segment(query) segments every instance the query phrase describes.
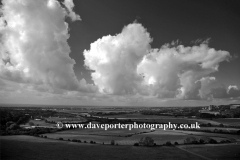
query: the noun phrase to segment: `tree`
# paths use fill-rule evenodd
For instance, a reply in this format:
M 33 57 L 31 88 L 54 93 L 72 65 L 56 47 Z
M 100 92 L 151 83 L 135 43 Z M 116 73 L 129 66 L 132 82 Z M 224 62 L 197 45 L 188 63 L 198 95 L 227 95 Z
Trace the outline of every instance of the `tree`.
M 134 146 L 139 146 L 139 143 L 134 143 Z
M 233 143 L 238 141 L 237 140 L 233 138 L 228 139 Z
M 194 137 L 187 137 L 184 141 L 185 144 L 196 144 L 197 143 L 197 139 Z
M 217 141 L 214 139 L 210 139 L 209 142 L 211 144 L 217 144 Z
M 210 123 L 206 124 L 210 127 L 213 125 Z
M 167 141 L 166 144 L 166 146 L 171 146 L 172 145 L 170 141 Z
M 10 121 L 6 123 L 7 128 L 8 127 L 12 124 L 14 124 L 14 122 Z
M 203 136 L 205 137 L 201 137 L 199 141 L 201 144 L 201 142 L 205 143 L 209 143 L 210 139 L 209 137 Z
M 219 124 L 219 127 L 224 127 L 224 125 L 223 124 Z
M 199 139 L 199 142 L 200 144 L 204 144 L 205 142 L 203 139 Z
M 115 141 L 113 140 L 111 140 L 111 145 L 115 145 Z
M 142 137 L 139 142 L 139 145 L 146 146 L 153 146 L 154 144 L 154 140 L 150 137 Z
M 31 126 L 34 126 L 34 123 L 32 122 L 27 123 Z
M 24 117 L 20 117 L 18 121 L 17 122 L 18 125 L 24 123 L 25 122 L 25 118 Z
M 221 140 L 220 143 L 226 143 L 226 141 L 225 140 Z
M 10 125 L 9 129 L 11 130 L 15 130 L 21 128 L 16 124 L 14 123 Z
M 240 135 L 240 130 L 238 130 L 237 133 L 238 134 Z

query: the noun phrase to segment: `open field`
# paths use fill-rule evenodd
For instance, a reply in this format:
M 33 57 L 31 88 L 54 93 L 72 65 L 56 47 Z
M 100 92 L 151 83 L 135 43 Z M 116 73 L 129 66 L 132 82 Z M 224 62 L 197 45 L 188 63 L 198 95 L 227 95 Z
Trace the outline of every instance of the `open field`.
M 80 109 L 66 110 L 58 110 L 58 112 L 70 113 L 75 114 L 80 114 L 92 112 L 92 111 L 97 112 L 108 113 L 112 112 L 116 113 L 121 112 L 126 112 L 128 113 L 133 111 L 132 109 L 124 108 L 119 109 L 113 108 L 97 108 L 93 109 L 92 107 L 92 109 L 86 108 L 88 109 L 84 109 L 78 108 Z
M 106 130 L 102 129 L 83 129 L 77 128 L 79 129 L 74 129 L 58 132 L 56 133 L 65 134 L 76 134 L 83 135 L 87 134 L 98 135 L 104 135 L 117 136 L 121 135 L 119 136 L 125 136 L 131 134 L 143 132 L 150 132 L 150 130 L 148 129 L 130 129 L 132 130 L 126 129 L 110 129 Z
M 236 128 L 224 127 L 202 127 L 199 129 L 197 130 L 209 130 L 214 131 L 215 129 L 224 131 L 225 132 L 237 131 L 240 130 L 240 128 Z
M 127 119 L 125 120 L 131 119 L 132 121 L 141 122 L 158 123 L 169 123 L 167 122 L 176 123 L 194 123 L 199 122 L 200 124 L 203 123 L 211 123 L 219 125 L 220 123 L 214 121 L 198 119 L 187 118 L 181 117 L 167 116 L 149 115 L 143 115 L 139 113 L 133 113 L 135 114 L 130 114 L 112 115 L 105 115 L 100 117 L 104 117 L 112 119 L 116 118 L 122 120 Z M 95 117 L 99 117 L 101 116 L 97 116 Z
M 130 119 L 133 121 L 143 122 L 156 123 L 169 123 L 167 122 L 176 123 L 193 123 L 197 122 L 201 124 L 206 124 L 210 123 L 213 125 L 218 125 L 222 124 L 227 126 L 229 125 L 236 126 L 240 126 L 240 118 L 225 118 L 211 119 L 213 120 L 207 119 L 190 118 L 182 117 L 167 116 L 157 115 L 143 115 L 140 113 L 127 113 L 129 114 L 110 115 L 106 115 L 96 116 L 94 117 L 99 117 L 113 119 L 117 118 L 118 119 Z M 73 113 L 77 115 L 83 115 L 81 116 L 88 115 L 89 115 L 86 110 L 65 110 L 59 112 Z M 107 109 L 103 110 L 100 109 L 99 111 L 109 112 L 114 111 L 119 111 L 117 110 L 112 109 Z M 119 110 L 122 111 L 124 110 Z
M 111 140 L 113 140 L 120 145 L 132 145 L 137 142 L 143 137 L 144 137 L 148 136 L 153 138 L 155 143 L 160 145 L 164 144 L 168 141 L 171 141 L 172 143 L 177 142 L 182 145 L 184 141 L 187 137 L 195 137 L 198 139 L 204 136 L 215 139 L 215 140 L 219 141 L 227 139 L 233 138 L 237 140 L 240 140 L 240 136 L 235 135 L 223 134 L 212 133 L 200 132 L 187 131 L 171 130 L 156 129 L 154 132 L 150 132 L 150 130 L 138 129 L 133 129 L 130 131 L 127 129 L 109 129 L 106 131 L 102 129 L 71 129 L 73 130 L 68 130 L 59 132 L 44 134 L 48 137 L 53 139 L 57 139 L 62 138 L 66 140 L 71 139 L 69 140 L 75 139 L 83 141 L 96 141 L 96 143 L 102 143 L 109 144 Z M 149 133 L 141 133 L 147 131 Z M 131 135 L 132 136 L 127 136 L 127 135 Z
M 103 115 L 102 117 L 114 118 L 121 119 L 130 119 L 134 121 L 142 122 L 157 123 L 169 123 L 167 122 L 176 123 L 193 123 L 198 122 L 201 124 L 206 124 L 210 123 L 213 125 L 218 125 L 222 124 L 227 126 L 229 125 L 236 126 L 240 126 L 240 118 L 225 118 L 211 119 L 213 120 L 207 119 L 190 118 L 182 117 L 167 116 L 149 115 L 143 115 L 139 113 L 133 113 L 135 114 L 130 114 L 112 115 Z
M 183 146 L 179 146 L 179 147 L 191 152 L 201 155 L 203 155 L 208 158 L 213 159 L 224 160 L 228 159 L 229 160 L 239 160 L 240 158 L 240 144 L 235 145 L 235 144 L 231 145 L 217 145 L 219 146 L 213 145 L 215 146 L 207 145 L 202 146 L 200 145 Z
M 100 160 L 117 159 L 124 159 L 128 160 L 137 159 L 141 160 L 150 159 L 154 160 L 163 159 L 173 159 L 182 160 L 187 159 L 198 160 L 202 160 L 202 158 L 187 152 L 174 147 L 145 147 L 123 146 L 116 146 L 106 145 L 78 143 L 63 141 L 53 140 L 42 138 L 33 137 L 25 136 L 6 136 L 0 137 L 1 145 L 1 160 L 21 160 L 25 159 L 32 160 L 41 160 L 45 159 L 60 160 L 86 160 L 90 159 L 95 160 L 95 159 Z
M 28 122 L 33 122 L 34 124 L 34 126 L 43 126 L 52 127 L 56 127 L 56 124 L 53 124 L 47 123 L 43 120 L 31 120 Z M 23 126 L 27 126 L 28 124 L 28 123 L 25 125 L 20 125 Z
M 93 128 L 95 129 L 82 129 L 71 129 L 52 133 L 44 132 L 43 136 L 47 136 L 47 138 L 43 138 L 27 136 L 8 136 L 0 137 L 1 143 L 1 159 L 209 159 L 239 159 L 239 154 L 240 136 L 238 135 L 203 132 L 199 131 L 175 130 L 169 130 L 157 129 L 153 131 L 149 129 L 108 129 L 108 130 Z M 89 118 L 80 116 L 85 113 L 77 113 L 77 114 L 69 116 L 65 118 L 61 117 L 49 117 L 47 120 L 51 122 L 57 122 L 59 121 L 71 123 L 80 123 L 88 120 L 92 120 L 96 123 L 114 123 L 128 121 L 130 118 L 132 122 L 169 123 L 193 123 L 197 122 L 206 124 L 210 123 L 213 125 L 225 124 L 234 125 L 238 123 L 240 119 L 212 119 L 214 120 L 192 118 L 168 116 L 147 115 L 143 115 L 139 113 L 115 115 L 104 116 L 113 119 L 115 118 L 123 120 L 116 121 L 112 120 L 100 120 L 96 118 Z M 200 138 L 205 137 L 212 138 L 219 142 L 223 140 L 230 140 L 234 139 L 238 141 L 235 143 L 207 145 L 183 145 L 185 138 L 194 137 L 199 140 Z M 132 145 L 144 137 L 151 137 L 157 145 L 156 147 L 136 147 Z M 202 130 L 211 130 L 220 129 L 225 131 L 232 130 L 237 131 L 240 129 L 228 126 L 222 128 L 219 126 L 211 127 L 201 127 Z M 35 124 L 33 125 L 44 126 L 57 126 L 54 124 L 46 123 L 45 120 L 29 120 Z M 179 145 L 170 147 L 164 146 L 161 146 L 169 140 L 173 145 L 176 141 Z M 81 142 L 87 141 L 87 143 L 79 143 L 68 141 L 69 140 L 81 140 Z M 118 146 L 109 145 L 113 139 Z M 90 141 L 95 141 L 97 144 L 90 144 Z M 59 138 L 63 138 L 64 140 L 59 140 Z M 224 151 L 228 151 L 225 154 Z M 217 147 L 218 149 L 213 149 Z
M 58 123 L 56 122 L 71 123 L 81 123 L 87 121 L 86 119 L 82 117 L 68 118 L 50 117 L 52 118 L 47 118 L 48 121 Z M 56 124 L 52 123 L 46 123 L 45 120 L 32 120 L 32 119 L 28 122 L 32 122 L 34 125 L 35 126 L 39 126 L 52 127 L 56 127 Z M 20 125 L 21 127 L 25 127 L 29 126 L 28 123 L 25 125 Z
M 187 134 L 191 136 L 193 135 L 197 136 L 201 136 L 212 137 L 215 139 L 220 138 L 224 138 L 229 139 L 233 138 L 237 140 L 238 141 L 240 141 L 240 137 L 239 135 L 225 134 L 216 133 L 202 132 L 196 131 L 198 132 L 194 131 L 188 131 L 178 130 L 176 130 L 172 132 L 175 132 Z
M 215 119 L 214 121 L 227 125 L 229 125 L 240 126 L 240 118 L 222 118 L 220 119 Z
M 210 123 L 212 125 L 218 125 L 222 124 L 226 126 L 232 125 L 233 126 L 240 126 L 240 119 L 235 120 L 233 119 L 215 119 L 211 120 L 205 119 L 185 118 L 181 117 L 182 118 L 176 117 L 165 117 L 165 116 L 162 118 L 152 118 L 150 115 L 149 117 L 144 119 L 145 118 L 136 118 L 131 120 L 141 122 L 158 123 L 169 123 L 167 122 L 176 123 L 194 123 L 198 122 L 200 124 L 206 124 Z M 125 118 L 121 118 L 119 119 L 123 119 Z
M 87 113 L 89 110 L 76 109 L 74 110 L 58 110 L 58 112 L 68 113 L 72 114 L 76 114 Z
M 157 119 L 166 118 L 170 118 L 173 116 L 166 116 L 150 115 L 143 115 L 139 113 L 135 113 L 131 114 L 127 114 L 111 115 L 102 115 L 102 117 L 114 118 L 118 118 L 133 119 Z
M 58 122 L 62 121 L 60 122 L 65 122 L 68 123 L 66 122 L 75 123 L 79 123 L 84 122 L 87 120 L 85 118 L 81 117 L 67 118 L 53 117 L 47 118 L 48 121 Z
M 200 124 L 201 124 L 205 123 L 206 124 L 210 122 L 208 122 L 206 123 L 200 120 L 198 119 L 193 119 L 183 118 L 167 117 L 163 117 L 165 118 L 160 118 L 156 119 L 158 118 L 152 119 L 150 118 L 146 119 L 140 118 L 136 119 L 132 119 L 132 121 L 141 122 L 156 123 L 167 123 L 171 122 L 172 123 L 176 123 L 189 124 L 189 123 L 193 124 L 197 122 Z M 220 123 L 215 123 L 218 124 Z

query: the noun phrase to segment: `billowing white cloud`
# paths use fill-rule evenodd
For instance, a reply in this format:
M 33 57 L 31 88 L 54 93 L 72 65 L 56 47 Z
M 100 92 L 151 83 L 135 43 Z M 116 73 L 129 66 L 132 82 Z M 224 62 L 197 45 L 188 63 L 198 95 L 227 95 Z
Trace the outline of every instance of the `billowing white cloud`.
M 76 76 L 73 69 L 75 61 L 69 57 L 71 51 L 67 41 L 69 37 L 68 30 L 68 23 L 64 22 L 66 17 L 70 17 L 72 21 L 80 20 L 80 16 L 73 11 L 74 5 L 73 0 L 66 0 L 61 3 L 56 0 L 3 0 L 0 12 L 0 97 L 12 96 L 20 99 L 25 96 L 34 97 L 41 102 L 41 97 L 46 98 L 75 100 L 79 100 L 87 103 L 91 101 L 96 104 L 99 102 L 110 103 L 150 103 L 155 99 L 154 103 L 165 102 L 165 97 L 172 100 L 179 99 L 197 99 L 210 97 L 214 98 L 225 97 L 239 97 L 239 89 L 235 86 L 230 86 L 226 88 L 209 89 L 209 85 L 216 79 L 209 74 L 217 71 L 220 63 L 227 60 L 231 55 L 226 51 L 216 50 L 208 47 L 208 40 L 201 43 L 198 39 L 194 46 L 188 47 L 174 43 L 165 45 L 158 49 L 151 48 L 152 39 L 146 29 L 140 23 L 133 23 L 128 25 L 123 28 L 122 32 L 113 36 L 109 35 L 101 38 L 91 44 L 90 49 L 84 51 L 85 65 L 88 69 L 93 70 L 91 75 L 95 86 L 89 84 L 83 79 L 79 81 Z M 84 92 L 94 92 L 85 96 Z M 96 93 L 97 89 L 100 93 Z M 156 100 L 156 97 L 161 98 Z
M 136 94 L 156 96 L 160 98 L 198 99 L 204 97 L 205 92 L 203 91 L 207 84 L 206 79 L 213 80 L 213 78 L 208 78 L 211 73 L 218 71 L 219 63 L 228 59 L 231 55 L 226 51 L 217 50 L 208 47 L 207 40 L 197 46 L 187 47 L 173 43 L 172 45 L 165 45 L 158 49 L 151 49 L 150 44 L 152 40 L 149 34 L 141 24 L 133 23 L 123 28 L 122 32 L 114 36 L 105 36 L 91 44 L 90 50 L 84 50 L 85 64 L 89 69 L 93 70 L 92 77 L 94 84 L 98 86 L 100 91 L 104 93 L 117 94 Z
M 73 0 L 65 0 L 63 3 L 66 7 L 68 11 L 68 15 L 73 21 L 77 20 L 81 20 L 80 16 L 76 14 L 73 10 L 74 6 Z
M 235 85 L 230 85 L 227 90 L 227 94 L 228 94 L 230 98 L 235 98 L 236 97 L 240 98 L 240 89 Z
M 230 85 L 230 86 L 226 88 L 226 87 L 223 86 L 215 88 L 211 88 L 210 90 L 211 90 L 209 94 L 208 92 L 208 96 L 211 96 L 213 98 L 221 98 L 219 99 L 224 98 L 222 99 L 226 98 L 224 99 L 229 98 L 240 98 L 240 91 L 237 86 L 233 85 Z
M 201 90 L 201 79 L 208 76 L 211 73 L 218 71 L 219 63 L 229 58 L 229 53 L 225 51 L 217 51 L 213 48 L 209 48 L 207 44 L 200 44 L 200 46 L 186 47 L 181 45 L 174 47 L 169 46 L 171 45 L 165 45 L 159 49 L 154 49 L 146 56 L 144 58 L 138 66 L 137 72 L 143 74 L 144 78 L 145 84 L 150 84 L 153 92 L 153 94 L 158 94 L 159 97 L 177 97 L 181 99 L 196 99 L 200 98 L 199 93 L 200 88 Z M 150 82 L 154 80 L 154 83 L 150 83 Z
M 94 82 L 98 87 L 100 92 L 104 93 L 119 94 L 136 94 L 138 89 L 138 85 L 142 82 L 142 76 L 137 73 L 137 65 L 141 62 L 143 58 L 148 52 L 150 48 L 150 43 L 152 40 L 146 30 L 141 24 L 133 23 L 123 28 L 121 33 L 114 36 L 105 36 L 102 38 L 91 44 L 91 47 L 89 51 L 85 50 L 84 52 L 85 60 L 85 65 L 90 69 L 96 71 L 92 74 L 92 78 Z
M 64 3 L 68 11 L 61 7 L 60 3 L 56 0 L 2 0 L 3 4 L 0 11 L 2 15 L 0 19 L 0 78 L 12 81 L 31 84 L 41 90 L 51 90 L 53 93 L 56 90 L 66 90 L 89 91 L 93 91 L 94 87 L 92 85 L 88 85 L 84 79 L 78 81 L 75 75 L 73 68 L 75 61 L 69 57 L 70 48 L 67 42 L 69 37 L 68 30 L 68 25 L 65 21 L 65 17 L 68 16 L 72 18 L 72 20 L 78 20 L 80 19 L 79 15 L 75 14 L 72 9 L 74 6 L 72 0 L 65 0 Z
M 210 91 L 210 85 L 216 81 L 216 78 L 214 77 L 203 77 L 203 78 L 199 80 L 201 84 L 201 89 L 199 91 L 199 95 L 200 97 L 206 99 L 210 97 L 206 97 Z

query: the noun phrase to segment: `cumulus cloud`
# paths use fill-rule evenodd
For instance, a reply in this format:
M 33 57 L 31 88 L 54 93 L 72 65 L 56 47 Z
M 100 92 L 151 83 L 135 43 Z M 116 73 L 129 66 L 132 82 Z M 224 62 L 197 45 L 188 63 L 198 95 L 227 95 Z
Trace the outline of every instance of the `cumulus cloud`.
M 230 85 L 227 90 L 227 94 L 228 94 L 230 98 L 240 97 L 240 89 L 235 85 Z
M 90 69 L 96 71 L 92 74 L 92 78 L 94 82 L 98 87 L 100 92 L 104 93 L 117 94 L 136 94 L 138 90 L 138 86 L 142 80 L 142 76 L 136 72 L 138 64 L 142 61 L 143 57 L 147 54 L 150 48 L 150 43 L 152 40 L 149 34 L 146 30 L 141 24 L 133 23 L 123 28 L 122 32 L 114 36 L 105 36 L 90 45 L 90 50 L 84 50 L 85 61 L 85 65 Z
M 198 46 L 189 47 L 185 47 L 182 45 L 172 47 L 169 45 L 165 45 L 159 49 L 154 49 L 147 55 L 144 58 L 138 66 L 138 73 L 142 73 L 145 77 L 144 78 L 145 84 L 150 84 L 152 87 L 153 94 L 157 94 L 161 97 L 177 97 L 181 99 L 199 99 L 199 91 L 202 85 L 201 79 L 208 76 L 211 73 L 218 71 L 219 63 L 225 60 L 230 56 L 228 52 L 224 51 L 217 51 L 213 48 L 209 48 L 207 44 L 201 44 Z
M 211 96 L 213 98 L 240 98 L 240 91 L 237 86 L 233 85 L 228 86 L 227 88 L 224 86 L 219 87 L 215 88 L 211 88 L 211 90 L 209 94 L 208 92 L 208 96 Z
M 77 20 L 81 20 L 80 16 L 76 14 L 73 10 L 74 6 L 73 0 L 65 0 L 63 3 L 66 7 L 68 11 L 68 15 L 73 21 Z
M 88 85 L 84 79 L 78 81 L 75 75 L 73 68 L 75 61 L 69 57 L 70 48 L 66 40 L 69 38 L 68 29 L 68 25 L 65 21 L 65 17 L 68 16 L 73 20 L 79 20 L 80 18 L 72 9 L 74 6 L 72 0 L 66 0 L 63 2 L 66 6 L 67 10 L 63 8 L 57 0 L 3 0 L 2 3 L 3 4 L 0 10 L 2 16 L 0 18 L 0 78 L 7 80 L 23 83 L 33 84 L 33 86 L 38 86 L 38 89 L 43 90 L 52 90 L 53 93 L 56 90 L 66 90 L 89 91 L 95 90 L 92 85 Z
M 198 99 L 204 97 L 206 93 L 204 90 L 206 90 L 207 81 L 211 81 L 215 77 L 209 78 L 209 75 L 214 72 L 218 71 L 219 63 L 228 60 L 230 56 L 229 52 L 225 51 L 217 50 L 208 47 L 208 42 L 205 41 L 199 45 L 188 47 L 181 45 L 171 44 L 173 45 L 167 44 L 158 49 L 151 48 L 150 44 L 152 39 L 146 29 L 140 23 L 133 23 L 123 28 L 122 32 L 114 36 L 105 36 L 91 44 L 90 50 L 84 50 L 85 61 L 85 65 L 90 69 L 94 71 L 92 74 L 92 78 L 94 82 L 99 88 L 99 92 L 114 94 L 136 94 L 156 96 L 160 98 Z
M 71 51 L 67 41 L 70 35 L 68 33 L 68 23 L 64 22 L 66 17 L 70 17 L 72 21 L 80 20 L 80 16 L 73 11 L 74 5 L 73 0 L 66 0 L 61 3 L 56 0 L 3 0 L 0 10 L 0 83 L 1 95 L 5 95 L 6 91 L 11 95 L 20 96 L 33 94 L 40 97 L 56 95 L 61 94 L 58 98 L 77 99 L 88 101 L 120 102 L 139 103 L 144 103 L 158 97 L 157 103 L 166 99 L 197 99 L 210 97 L 217 98 L 226 98 L 239 97 L 240 92 L 237 86 L 232 85 L 227 88 L 224 87 L 209 89 L 209 85 L 215 81 L 215 77 L 211 77 L 211 73 L 217 72 L 220 63 L 229 59 L 231 55 L 226 51 L 216 50 L 208 46 L 208 41 L 198 40 L 194 42 L 194 46 L 183 46 L 178 42 L 164 45 L 160 48 L 151 48 L 152 39 L 146 29 L 140 23 L 133 23 L 124 27 L 121 33 L 114 35 L 105 36 L 92 43 L 89 50 L 84 50 L 85 66 L 92 71 L 91 76 L 95 86 L 89 84 L 83 79 L 79 81 L 76 76 L 73 69 L 75 61 L 69 57 Z M 95 92 L 92 94 L 84 95 L 80 92 Z M 97 90 L 104 94 L 95 93 Z
M 199 96 L 202 98 L 206 99 L 209 98 L 205 96 L 210 92 L 210 88 L 209 86 L 216 81 L 216 78 L 214 77 L 203 77 L 203 78 L 199 80 L 201 84 L 201 89 L 199 91 Z

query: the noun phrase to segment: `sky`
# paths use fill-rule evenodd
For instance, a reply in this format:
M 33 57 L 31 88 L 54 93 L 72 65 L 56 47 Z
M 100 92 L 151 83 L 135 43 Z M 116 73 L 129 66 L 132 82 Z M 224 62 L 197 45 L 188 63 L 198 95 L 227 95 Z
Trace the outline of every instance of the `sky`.
M 240 103 L 240 17 L 240 2 L 236 0 L 180 0 L 154 0 L 150 1 L 140 0 L 60 0 L 2 0 L 0 11 L 0 104 L 28 104 L 106 106 L 198 106 L 214 104 L 227 104 Z

